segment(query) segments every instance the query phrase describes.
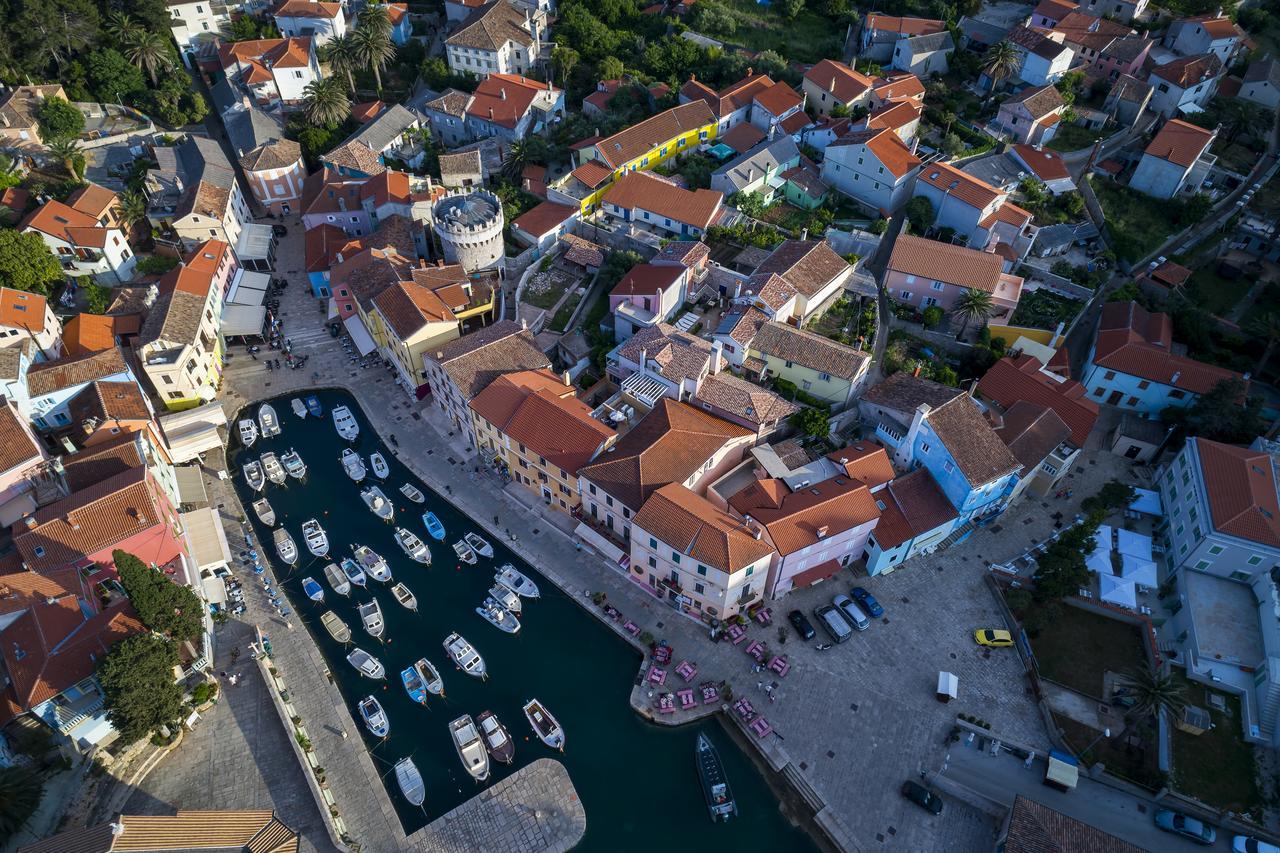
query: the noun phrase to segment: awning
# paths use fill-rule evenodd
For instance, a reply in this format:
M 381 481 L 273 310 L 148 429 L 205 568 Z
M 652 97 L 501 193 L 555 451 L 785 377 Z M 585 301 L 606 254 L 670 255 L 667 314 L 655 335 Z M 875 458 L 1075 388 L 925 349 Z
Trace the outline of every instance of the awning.
M 958 697 L 958 677 L 950 672 L 940 671 L 938 677 L 937 696 L 953 699 Z
M 1129 609 L 1134 609 L 1136 605 L 1136 587 L 1132 580 L 1102 573 L 1099 577 L 1100 597 L 1102 601 Z
M 244 259 L 261 259 L 269 257 L 274 236 L 272 226 L 258 223 L 252 223 L 244 226 L 237 240 L 235 249 L 237 258 Z
M 204 485 L 202 472 L 200 466 L 181 466 L 174 468 L 175 472 L 179 498 L 181 503 L 197 507 L 208 507 L 208 500 Z
M 1140 586 L 1153 587 L 1158 586 L 1156 565 L 1153 561 L 1131 555 L 1123 555 L 1122 575 L 1124 579 Z
M 361 356 L 367 355 L 375 350 L 376 346 L 371 336 L 360 317 L 356 315 L 352 315 L 343 321 L 346 329 Z
M 1151 537 L 1120 528 L 1117 532 L 1117 550 L 1123 555 L 1131 555 L 1146 560 L 1152 560 L 1152 541 Z
M 583 521 L 575 529 L 575 535 L 586 544 L 601 554 L 615 565 L 624 567 L 628 556 L 625 551 L 615 545 L 603 535 L 599 533 Z
M 226 603 L 228 597 L 225 582 L 221 578 L 210 576 L 203 579 L 202 584 L 206 599 L 209 603 L 218 604 Z
M 190 548 L 190 552 L 199 569 L 209 569 L 230 564 L 231 554 L 222 525 L 215 511 L 211 507 L 179 514 Z
M 797 589 L 808 587 L 828 579 L 838 573 L 842 567 L 838 561 L 833 559 L 798 573 L 791 577 L 793 588 Z
M 222 448 L 224 444 L 223 436 L 227 428 L 227 418 L 221 404 L 217 401 L 160 417 L 160 425 L 166 439 L 171 460 L 179 465 L 195 461 L 205 452 Z
M 1067 788 L 1075 788 L 1078 780 L 1078 766 L 1074 758 L 1056 750 L 1051 750 L 1048 760 L 1048 767 L 1045 780 L 1059 786 Z
M 259 306 L 263 304 L 267 292 L 270 286 L 270 276 L 265 273 L 250 271 L 242 268 L 237 272 L 225 301 L 229 305 L 233 304 L 238 305 Z
M 262 336 L 266 321 L 266 308 L 262 306 L 254 306 L 226 304 L 223 309 L 222 323 L 221 330 L 225 337 L 250 336 Z
M 1164 514 L 1158 493 L 1151 490 L 1135 488 L 1136 498 L 1129 504 L 1129 510 L 1156 517 L 1162 517 Z

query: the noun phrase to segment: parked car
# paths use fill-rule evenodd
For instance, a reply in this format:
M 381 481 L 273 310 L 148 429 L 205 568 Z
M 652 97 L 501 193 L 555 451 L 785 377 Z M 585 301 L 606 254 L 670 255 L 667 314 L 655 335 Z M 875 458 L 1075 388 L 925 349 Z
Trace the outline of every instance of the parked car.
M 1237 835 L 1233 837 L 1232 847 L 1233 853 L 1280 853 L 1280 847 L 1264 842 L 1248 836 Z
M 793 610 L 788 615 L 788 619 L 794 628 L 803 640 L 810 640 L 814 638 L 815 634 L 815 630 L 812 624 L 800 610 Z
M 1180 835 L 1198 844 L 1210 846 L 1216 842 L 1216 830 L 1197 819 L 1176 811 L 1165 809 L 1157 809 L 1153 817 L 1156 826 L 1161 830 Z
M 826 605 L 815 609 L 814 613 L 819 622 L 831 637 L 834 642 L 838 644 L 847 641 L 853 632 L 853 628 L 843 614 L 834 605 Z
M 884 614 L 884 610 L 877 600 L 869 591 L 862 587 L 854 587 L 851 591 L 851 597 L 868 613 L 871 618 L 881 618 Z
M 843 595 L 835 595 L 832 602 L 843 614 L 856 630 L 863 631 L 869 627 L 870 623 L 863 610 L 848 597 Z
M 1001 629 L 979 629 L 974 631 L 974 639 L 980 645 L 994 647 L 1009 647 L 1014 644 L 1012 636 L 1009 631 Z
M 943 810 L 943 802 L 939 796 L 924 786 L 912 780 L 904 781 L 900 791 L 904 797 L 934 815 L 939 815 Z

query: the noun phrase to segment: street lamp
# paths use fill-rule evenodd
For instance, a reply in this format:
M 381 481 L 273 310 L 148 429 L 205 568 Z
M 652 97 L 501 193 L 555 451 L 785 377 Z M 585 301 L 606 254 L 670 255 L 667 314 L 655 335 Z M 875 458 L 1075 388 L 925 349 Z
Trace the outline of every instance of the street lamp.
M 1093 740 L 1089 745 L 1081 754 L 1088 753 L 1098 742 L 1104 738 L 1110 738 L 1110 729 L 1108 727 L 1104 729 L 1103 733 Z

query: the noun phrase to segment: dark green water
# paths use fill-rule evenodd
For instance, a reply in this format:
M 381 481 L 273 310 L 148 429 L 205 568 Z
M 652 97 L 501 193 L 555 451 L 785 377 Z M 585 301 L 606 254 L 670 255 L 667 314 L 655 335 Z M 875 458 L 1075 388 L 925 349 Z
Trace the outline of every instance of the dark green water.
M 305 623 L 321 648 L 354 717 L 357 700 L 375 692 L 390 718 L 390 737 L 380 743 L 358 724 L 407 833 L 414 831 L 483 790 L 462 768 L 446 725 L 459 716 L 493 710 L 517 744 L 514 764 L 491 763 L 490 785 L 541 756 L 563 761 L 585 806 L 588 826 L 581 850 L 710 850 L 712 845 L 741 845 L 741 849 L 812 850 L 813 842 L 786 820 L 763 777 L 714 720 L 675 729 L 647 724 L 629 709 L 629 695 L 639 662 L 635 651 L 588 615 L 553 584 L 494 539 L 495 558 L 460 568 L 450 544 L 478 527 L 411 474 L 379 439 L 353 399 L 339 392 L 321 392 L 324 418 L 297 419 L 287 397 L 272 401 L 284 428 L 280 437 L 258 440 L 248 455 L 297 449 L 309 467 L 306 481 L 267 486 L 266 496 L 302 552 L 298 564 L 283 579 L 292 604 L 293 620 Z M 395 525 L 380 522 L 363 504 L 358 492 L 376 477 L 357 487 L 343 472 L 339 459 L 345 446 L 332 425 L 331 408 L 344 402 L 352 408 L 362 428 L 354 449 L 365 458 L 380 449 L 393 469 L 383 490 L 396 506 Z M 353 587 L 350 597 L 337 596 L 323 579 L 324 563 L 350 554 L 352 542 L 367 545 L 387 559 L 396 578 L 415 592 L 420 610 L 413 614 L 397 604 L 388 587 L 370 579 L 365 589 Z M 503 634 L 474 613 L 492 582 L 495 569 L 508 561 L 538 582 L 543 598 L 525 603 L 518 635 Z M 710 823 L 694 766 L 693 749 L 697 732 L 706 732 L 718 747 L 739 804 L 739 817 L 720 826 Z M 377 656 L 388 670 L 385 683 L 362 678 L 345 660 L 348 650 L 331 639 L 318 620 L 324 609 L 333 609 L 353 630 L 353 643 Z M 445 681 L 446 698 L 430 697 L 425 708 L 408 699 L 398 673 L 423 655 L 437 665 Z M 521 706 L 534 696 L 544 703 L 566 729 L 566 752 L 558 754 L 533 737 Z M 461 633 L 483 655 L 491 677 L 483 682 L 457 672 L 441 643 L 452 630 Z M 390 771 L 397 759 L 410 754 L 427 784 L 426 814 L 405 802 Z M 239 495 L 252 520 L 259 545 L 282 576 L 268 532 L 249 507 L 255 497 L 240 474 L 246 453 L 237 449 L 229 459 Z M 392 537 L 394 525 L 407 526 L 431 546 L 434 564 L 427 568 L 408 559 Z M 363 632 L 355 604 L 377 596 L 387 625 L 383 646 Z M 317 560 L 305 550 L 300 525 L 310 517 L 318 517 L 330 537 L 330 556 Z M 426 508 L 435 512 L 447 529 L 445 542 L 429 539 L 420 516 Z M 312 603 L 301 591 L 302 577 L 313 576 L 327 591 L 324 604 Z M 428 496 L 425 508 L 403 497 L 397 488 L 407 480 Z M 424 457 L 422 464 L 452 470 L 446 458 Z M 469 487 L 462 477 L 452 487 Z

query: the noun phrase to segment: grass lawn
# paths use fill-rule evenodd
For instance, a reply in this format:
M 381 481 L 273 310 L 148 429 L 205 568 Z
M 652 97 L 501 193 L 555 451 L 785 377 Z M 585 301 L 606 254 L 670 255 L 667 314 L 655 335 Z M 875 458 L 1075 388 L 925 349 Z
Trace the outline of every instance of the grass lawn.
M 1091 185 L 1103 209 L 1115 252 L 1122 259 L 1135 262 L 1156 249 L 1171 235 L 1180 229 L 1173 221 L 1171 212 L 1157 200 L 1106 179 L 1092 181 Z
M 576 278 L 559 269 L 552 268 L 545 270 L 540 270 L 532 274 L 522 294 L 522 301 L 539 308 L 552 309 L 568 288 L 577 284 Z
M 1077 125 L 1061 125 L 1047 145 L 1051 149 L 1063 152 L 1071 152 L 1091 146 L 1097 140 L 1108 134 L 1105 130 L 1093 130 Z
M 723 37 L 724 41 L 740 44 L 754 51 L 773 50 L 791 62 L 815 63 L 828 56 L 839 56 L 842 52 L 845 28 L 807 8 L 790 21 L 770 7 L 757 4 L 754 0 L 730 0 L 725 5 L 735 13 L 737 27 L 735 33 Z
M 1113 738 L 1099 737 L 1105 733 L 1068 717 L 1054 713 L 1053 718 L 1056 725 L 1063 731 L 1066 742 L 1087 767 L 1101 761 L 1110 773 L 1130 780 L 1155 791 L 1163 785 L 1159 771 L 1157 750 L 1151 740 L 1145 749 L 1125 745 L 1119 738 L 1120 730 L 1112 729 Z
M 1029 639 L 1042 676 L 1092 697 L 1102 698 L 1104 691 L 1104 671 L 1123 672 L 1146 663 L 1140 633 L 1136 627 L 1121 621 L 1094 614 L 1063 603 L 1037 636 Z
M 1223 692 L 1228 709 L 1225 713 L 1213 709 L 1209 704 L 1204 686 L 1190 681 L 1175 667 L 1175 680 L 1184 685 L 1185 697 L 1189 703 L 1209 711 L 1215 727 L 1198 736 L 1175 729 L 1173 733 L 1173 779 L 1176 790 L 1194 797 L 1217 808 L 1245 812 L 1262 809 L 1262 796 L 1257 783 L 1257 772 L 1254 746 L 1242 738 L 1240 703 L 1238 697 Z
M 1253 282 L 1248 275 L 1242 275 L 1233 280 L 1221 276 L 1216 269 L 1216 264 L 1211 260 L 1209 264 L 1195 271 L 1189 282 L 1194 291 L 1194 301 L 1203 309 L 1214 315 L 1225 317 L 1248 292 Z
M 555 332 L 563 332 L 565 328 L 582 297 L 581 293 L 575 293 L 566 300 L 564 304 L 552 319 L 548 325 L 548 329 Z

